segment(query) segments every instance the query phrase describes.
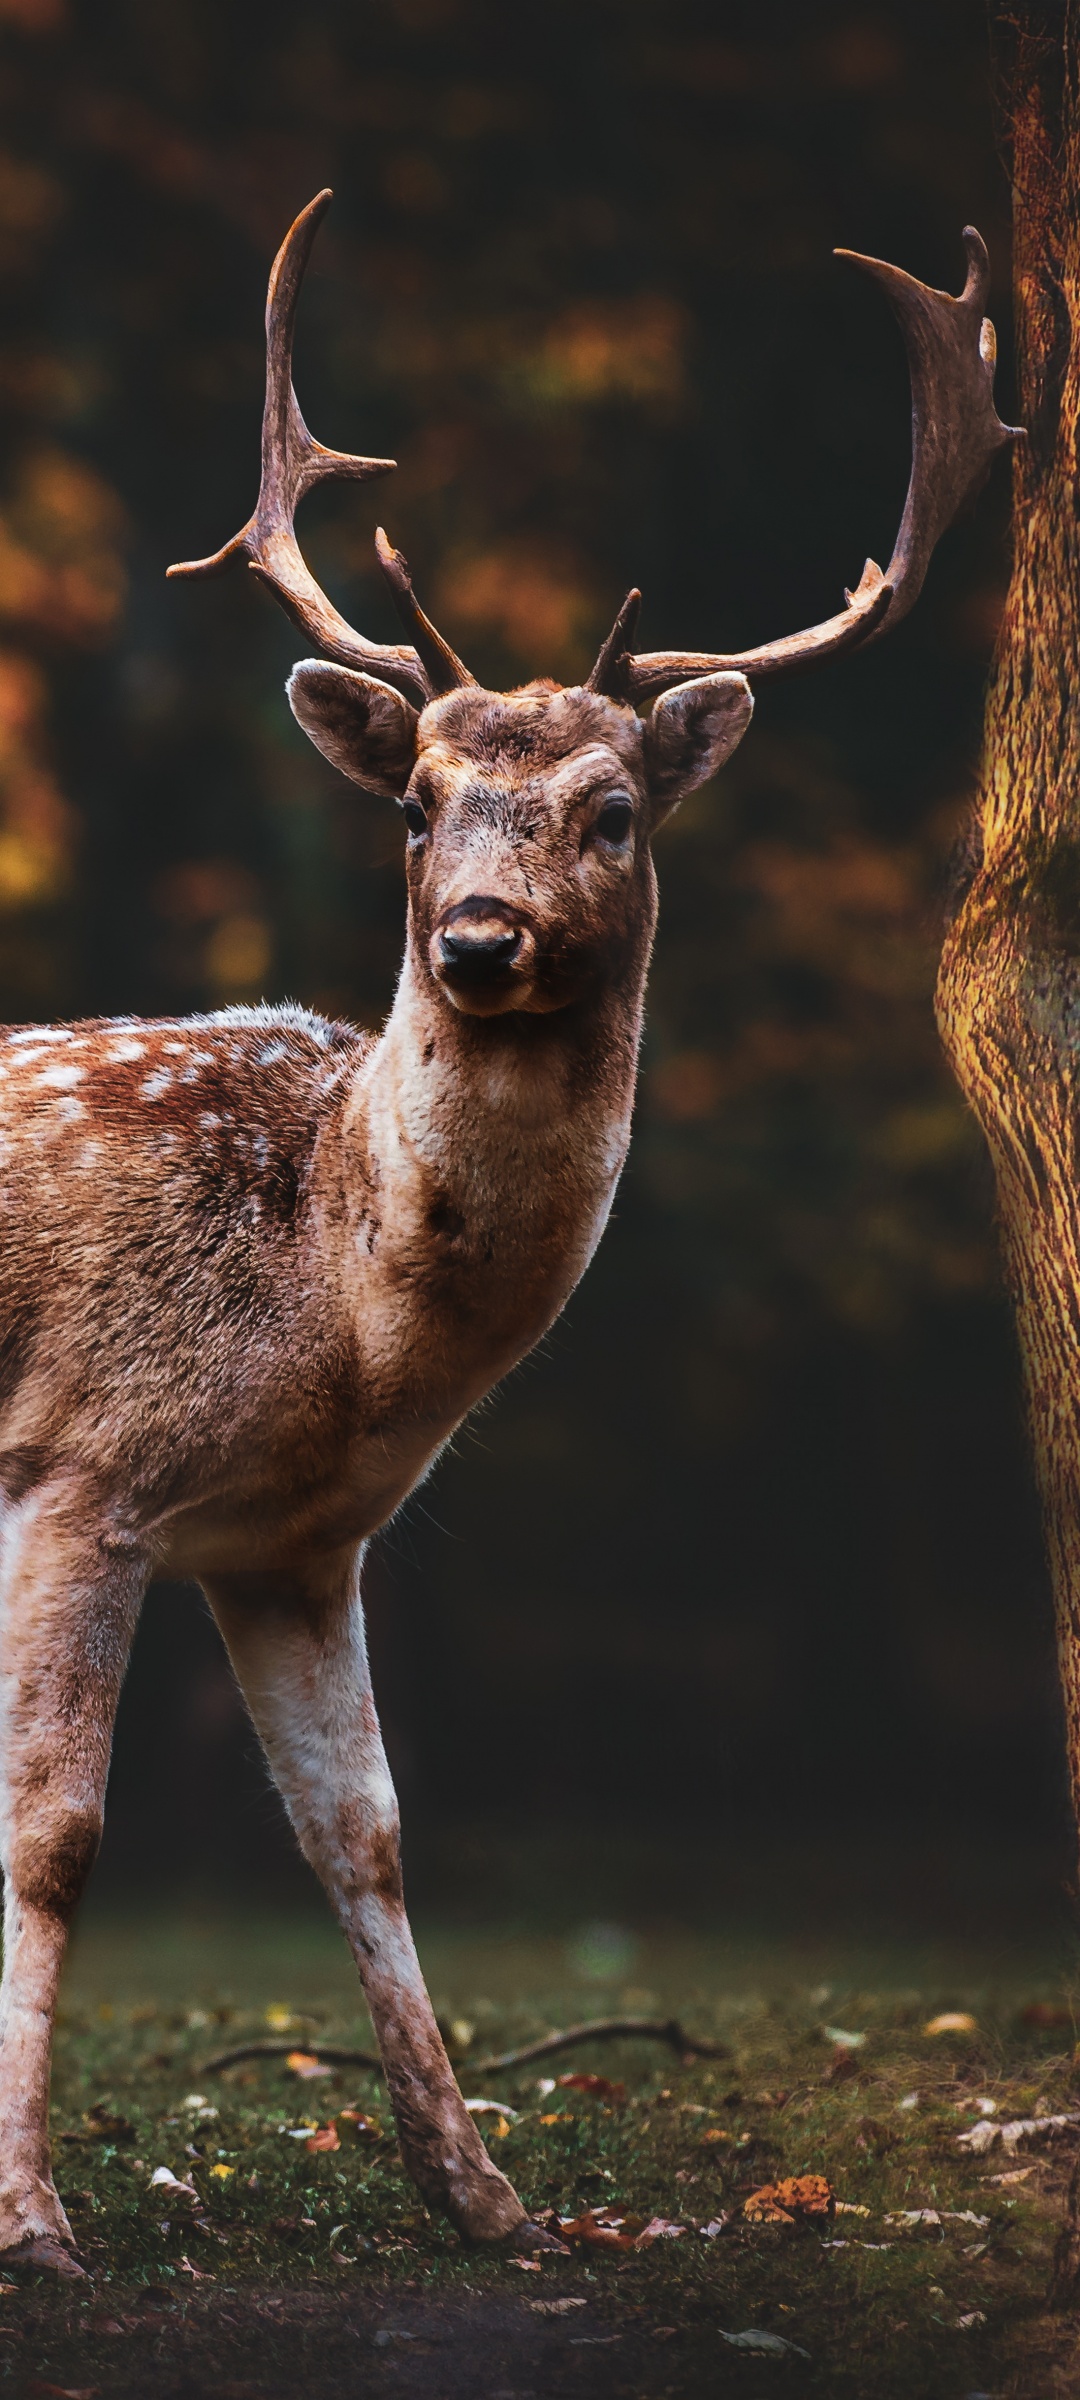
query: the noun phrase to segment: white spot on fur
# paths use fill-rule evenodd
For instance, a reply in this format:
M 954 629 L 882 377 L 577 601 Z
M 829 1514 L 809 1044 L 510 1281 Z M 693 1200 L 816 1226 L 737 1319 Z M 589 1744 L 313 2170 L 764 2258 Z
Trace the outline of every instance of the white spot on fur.
M 136 1060 L 144 1056 L 146 1044 L 130 1037 L 126 1037 L 115 1044 L 107 1053 L 107 1057 L 111 1063 L 122 1063 Z
M 10 1033 L 5 1037 L 10 1046 L 48 1044 L 71 1041 L 74 1036 L 65 1028 L 29 1027 Z
M 97 1140 L 88 1139 L 82 1145 L 78 1155 L 78 1163 L 82 1168 L 89 1169 L 94 1168 L 102 1153 L 102 1145 Z
M 256 1055 L 256 1063 L 263 1065 L 270 1065 L 284 1059 L 288 1053 L 288 1045 L 283 1041 L 279 1040 L 265 1045 Z
M 141 1096 L 147 1099 L 156 1099 L 173 1085 L 173 1072 L 170 1068 L 159 1067 L 145 1077 L 139 1088 Z
M 215 1064 L 215 1058 L 213 1053 L 201 1053 L 197 1052 L 192 1055 L 189 1065 L 183 1070 L 180 1079 L 183 1083 L 189 1083 L 197 1080 L 201 1068 Z
M 220 1117 L 212 1113 L 205 1113 L 199 1117 L 200 1127 L 208 1131 L 217 1130 L 222 1126 Z
M 178 1041 L 169 1041 L 162 1044 L 163 1053 L 180 1056 L 185 1055 L 186 1045 Z
M 68 1096 L 59 1102 L 56 1113 L 60 1119 L 67 1123 L 73 1123 L 82 1119 L 85 1114 L 83 1104 L 78 1100 Z
M 37 1084 L 60 1089 L 70 1089 L 84 1079 L 85 1070 L 80 1066 L 68 1063 L 45 1068 L 36 1078 Z

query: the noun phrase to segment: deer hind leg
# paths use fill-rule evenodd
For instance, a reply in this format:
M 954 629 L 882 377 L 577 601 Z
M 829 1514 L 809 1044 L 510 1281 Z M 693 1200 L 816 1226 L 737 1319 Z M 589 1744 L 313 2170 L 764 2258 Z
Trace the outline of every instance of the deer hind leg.
M 491 2162 L 457 2088 L 425 1988 L 403 1902 L 399 1861 L 398 1812 L 372 1696 L 359 1589 L 359 1552 L 313 1563 L 303 1575 L 223 1576 L 205 1584 L 302 1849 L 324 1883 L 358 1964 L 384 2067 L 405 2166 L 426 2203 L 474 2241 L 498 2241 L 526 2229 L 529 2220 L 513 2188 Z
M 101 1532 L 75 1494 L 44 1490 L 12 1509 L 0 1536 L 0 1859 L 4 1876 L 3 1976 L 0 1985 L 0 2258 L 77 2275 L 73 2235 L 52 2179 L 48 2133 L 50 2059 L 56 1994 L 71 1917 L 98 1848 L 116 1705 L 148 1572 L 126 1540 Z

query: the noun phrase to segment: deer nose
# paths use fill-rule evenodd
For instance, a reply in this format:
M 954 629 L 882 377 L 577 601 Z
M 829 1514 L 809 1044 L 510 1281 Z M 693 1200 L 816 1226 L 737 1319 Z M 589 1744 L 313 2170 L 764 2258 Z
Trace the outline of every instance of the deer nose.
M 496 923 L 482 921 L 462 923 L 442 930 L 439 936 L 439 955 L 444 974 L 452 983 L 476 985 L 494 980 L 514 963 L 522 947 L 521 932 Z

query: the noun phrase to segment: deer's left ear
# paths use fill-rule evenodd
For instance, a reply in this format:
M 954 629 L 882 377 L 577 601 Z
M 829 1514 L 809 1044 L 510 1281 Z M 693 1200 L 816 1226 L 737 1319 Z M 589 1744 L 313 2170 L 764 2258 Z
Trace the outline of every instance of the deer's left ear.
M 709 779 L 724 763 L 743 737 L 752 716 L 753 700 L 746 678 L 740 673 L 716 673 L 675 687 L 658 700 L 645 727 L 645 765 L 654 824 L 659 822 L 690 792 Z

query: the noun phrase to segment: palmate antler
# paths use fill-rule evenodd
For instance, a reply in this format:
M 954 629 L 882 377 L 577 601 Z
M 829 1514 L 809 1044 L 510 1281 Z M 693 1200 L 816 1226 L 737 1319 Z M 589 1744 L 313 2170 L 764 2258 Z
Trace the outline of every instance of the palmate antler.
M 996 451 L 1024 432 L 999 420 L 992 395 L 997 338 L 984 310 L 990 277 L 987 249 L 976 228 L 963 229 L 968 274 L 959 298 L 925 285 L 893 265 L 843 249 L 835 254 L 871 274 L 883 287 L 901 326 L 907 352 L 912 394 L 912 467 L 901 525 L 886 573 L 868 558 L 857 588 L 845 595 L 845 610 L 813 627 L 739 654 L 660 652 L 635 654 L 629 649 L 641 600 L 636 590 L 628 596 L 587 682 L 589 688 L 638 703 L 687 680 L 717 671 L 741 671 L 751 680 L 796 673 L 835 653 L 877 639 L 901 620 L 918 598 L 937 539 L 983 484 Z
M 994 330 L 984 312 L 990 266 L 982 237 L 970 226 L 963 232 L 969 271 L 959 298 L 924 285 L 895 266 L 843 250 L 837 253 L 879 280 L 902 326 L 912 382 L 913 464 L 902 522 L 886 573 L 869 559 L 842 612 L 811 628 L 741 653 L 659 652 L 635 654 L 630 648 L 640 607 L 640 592 L 630 592 L 587 680 L 588 689 L 636 704 L 691 679 L 718 671 L 740 671 L 752 680 L 798 672 L 827 657 L 878 638 L 904 616 L 918 597 L 937 538 L 982 485 L 996 451 L 1023 432 L 1000 422 L 993 402 Z M 378 529 L 376 553 L 412 645 L 378 645 L 355 631 L 329 602 L 305 565 L 294 531 L 295 508 L 305 493 L 327 477 L 365 479 L 391 472 L 396 462 L 329 451 L 312 438 L 300 413 L 290 376 L 299 290 L 316 231 L 333 195 L 325 189 L 298 215 L 273 263 L 266 307 L 267 365 L 260 491 L 255 511 L 241 531 L 211 558 L 170 566 L 169 576 L 210 576 L 241 556 L 324 656 L 388 682 L 418 704 L 476 681 L 416 602 L 407 563 Z
M 242 556 L 311 642 L 329 659 L 374 674 L 422 705 L 438 693 L 475 681 L 415 602 L 407 564 L 379 528 L 376 550 L 400 615 L 414 636 L 415 647 L 372 643 L 349 626 L 321 591 L 302 557 L 294 531 L 294 513 L 301 498 L 320 481 L 335 477 L 363 480 L 392 472 L 397 462 L 328 451 L 312 438 L 300 413 L 291 379 L 295 318 L 302 279 L 317 230 L 333 196 L 326 188 L 296 217 L 274 261 L 269 281 L 266 310 L 266 391 L 262 431 L 262 473 L 256 509 L 242 530 L 210 558 L 171 565 L 168 577 L 210 577 L 223 571 Z

